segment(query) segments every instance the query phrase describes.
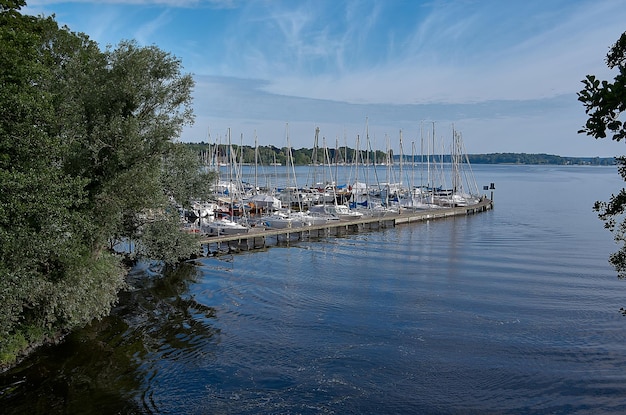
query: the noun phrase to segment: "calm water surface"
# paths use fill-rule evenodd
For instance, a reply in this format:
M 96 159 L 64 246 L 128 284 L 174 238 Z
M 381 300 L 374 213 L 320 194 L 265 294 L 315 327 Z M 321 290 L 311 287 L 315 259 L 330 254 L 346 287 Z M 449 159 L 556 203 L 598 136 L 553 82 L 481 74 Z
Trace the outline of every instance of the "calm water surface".
M 134 291 L 124 293 L 114 315 L 71 336 L 60 346 L 46 348 L 0 378 L 0 407 L 4 413 L 299 414 L 407 414 L 597 414 L 626 412 L 626 319 L 618 310 L 626 304 L 626 282 L 617 279 L 606 258 L 617 248 L 591 208 L 595 200 L 605 200 L 622 185 L 614 167 L 473 166 L 479 186 L 495 182 L 495 210 L 481 214 L 274 247 L 215 258 L 203 258 L 173 274 L 164 275 L 145 263 L 133 272 Z

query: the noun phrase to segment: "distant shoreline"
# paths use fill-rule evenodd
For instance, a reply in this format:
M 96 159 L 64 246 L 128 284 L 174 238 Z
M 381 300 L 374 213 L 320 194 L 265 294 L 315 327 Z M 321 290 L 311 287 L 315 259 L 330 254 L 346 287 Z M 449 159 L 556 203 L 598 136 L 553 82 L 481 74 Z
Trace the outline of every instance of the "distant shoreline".
M 510 153 L 492 153 L 490 154 L 468 154 L 469 162 L 473 164 L 506 164 L 515 165 L 524 164 L 543 165 L 583 165 L 606 166 L 611 166 L 616 165 L 615 157 L 566 157 L 554 155 L 544 154 Z
M 380 150 L 359 151 L 359 157 L 355 149 L 344 147 L 315 151 L 311 148 L 287 149 L 286 147 L 260 146 L 256 149 L 248 145 L 239 146 L 234 144 L 230 146 L 222 144 L 209 144 L 202 142 L 200 143 L 184 143 L 199 153 L 206 162 L 228 163 L 229 158 L 234 155 L 238 163 L 249 164 L 255 163 L 255 159 L 263 164 L 287 165 L 285 164 L 304 165 L 310 164 L 315 160 L 322 164 L 335 164 L 350 163 L 355 159 L 366 162 L 380 163 L 392 161 L 397 164 L 400 160 L 400 155 L 384 152 Z M 546 165 L 578 165 L 611 166 L 616 165 L 615 157 L 566 157 L 542 153 L 487 153 L 485 154 L 468 154 L 467 158 L 471 164 Z M 403 162 L 428 162 L 428 155 L 411 155 L 403 154 Z M 429 157 L 431 162 L 439 162 L 449 163 L 451 158 L 450 154 L 434 154 Z

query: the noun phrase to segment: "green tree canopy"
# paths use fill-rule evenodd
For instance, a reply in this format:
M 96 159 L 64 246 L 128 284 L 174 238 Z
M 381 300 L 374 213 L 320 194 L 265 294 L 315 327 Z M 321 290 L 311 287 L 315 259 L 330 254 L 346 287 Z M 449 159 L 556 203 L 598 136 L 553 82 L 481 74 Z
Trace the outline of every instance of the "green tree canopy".
M 212 180 L 200 170 L 200 161 L 197 155 L 175 140 L 184 125 L 193 121 L 191 106 L 192 77 L 182 73 L 182 65 L 178 59 L 154 46 L 142 47 L 129 40 L 103 51 L 85 35 L 59 27 L 53 18 L 22 15 L 19 10 L 26 2 L 18 0 L 0 0 L 0 363 L 11 360 L 17 351 L 47 335 L 65 331 L 107 314 L 124 282 L 123 256 L 111 248 L 121 241 L 133 240 L 139 248 L 137 254 L 172 263 L 188 257 L 198 249 L 196 243 L 180 231 L 176 207 L 188 205 L 195 197 L 206 197 Z
M 598 139 L 607 137 L 607 133 L 612 134 L 612 139 L 618 142 L 626 138 L 626 125 L 620 118 L 626 109 L 626 31 L 610 49 L 606 59 L 607 66 L 618 71 L 613 82 L 597 80 L 594 75 L 589 75 L 582 81 L 585 88 L 578 93 L 578 100 L 583 103 L 589 117 L 585 125 L 579 132 L 587 134 Z M 626 189 L 622 188 L 617 195 L 612 195 L 608 202 L 599 201 L 595 203 L 594 210 L 599 212 L 599 218 L 604 221 L 606 228 L 613 232 L 615 241 L 622 246 L 619 251 L 612 254 L 609 260 L 622 278 L 626 277 L 626 221 L 624 217 L 626 206 Z M 626 156 L 620 156 L 615 158 L 619 173 L 626 182 Z

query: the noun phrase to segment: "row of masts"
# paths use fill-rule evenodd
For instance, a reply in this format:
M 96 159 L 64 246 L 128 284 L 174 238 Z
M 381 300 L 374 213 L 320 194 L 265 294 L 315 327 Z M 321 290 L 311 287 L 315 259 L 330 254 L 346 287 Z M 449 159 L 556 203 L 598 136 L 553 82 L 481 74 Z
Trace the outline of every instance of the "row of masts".
M 434 121 L 432 124 L 432 130 L 425 132 L 422 124 L 420 131 L 420 152 L 416 151 L 416 141 L 411 142 L 411 154 L 405 151 L 402 129 L 399 134 L 399 157 L 394 157 L 389 138 L 385 136 L 387 151 L 374 151 L 366 126 L 365 147 L 361 149 L 362 141 L 360 135 L 356 136 L 356 146 L 354 150 L 345 145 L 340 148 L 338 138 L 334 149 L 327 145 L 326 138 L 322 136 L 322 145 L 319 141 L 320 128 L 316 127 L 310 166 L 334 166 L 336 171 L 321 169 L 311 169 L 311 177 L 306 178 L 316 184 L 320 175 L 323 181 L 330 176 L 337 176 L 336 169 L 341 166 L 352 166 L 356 169 L 365 166 L 388 166 L 387 177 L 396 173 L 392 170 L 399 165 L 399 177 L 404 180 L 406 168 L 411 174 L 410 183 L 416 183 L 415 175 L 416 171 L 415 167 L 419 167 L 419 182 L 421 187 L 448 187 L 443 173 L 446 163 L 452 167 L 451 180 L 453 189 L 463 188 L 460 166 L 464 164 L 469 167 L 469 160 L 464 147 L 461 134 L 452 127 L 452 149 L 446 151 L 444 137 L 436 138 Z M 258 169 L 264 167 L 259 154 L 258 140 L 255 133 L 254 144 L 254 162 L 244 161 L 243 133 L 240 145 L 232 145 L 229 128 L 227 134 L 227 145 L 217 141 L 211 144 L 209 135 L 209 149 L 201 152 L 203 164 L 208 168 L 217 170 L 220 166 L 239 169 L 243 166 L 254 165 L 255 177 L 259 178 Z M 285 165 L 293 167 L 295 164 L 287 126 L 285 157 Z M 279 166 L 283 164 L 277 161 L 274 153 L 274 159 L 267 164 L 267 157 L 265 161 L 266 166 Z M 380 152 L 384 154 L 383 159 L 380 158 Z M 373 178 L 378 182 L 378 177 Z M 477 190 L 471 187 L 471 191 Z
M 214 169 L 219 173 L 214 184 L 216 195 L 222 203 L 230 202 L 232 212 L 235 205 L 252 206 L 251 196 L 262 194 L 281 200 L 275 206 L 304 211 L 312 205 L 329 203 L 343 204 L 354 210 L 367 208 L 370 213 L 373 207 L 386 210 L 408 208 L 412 209 L 467 205 L 478 200 L 479 194 L 463 144 L 461 134 L 454 129 L 450 159 L 450 171 L 451 187 L 446 185 L 446 167 L 442 153 L 438 159 L 433 156 L 435 147 L 435 124 L 432 122 L 432 135 L 427 135 L 421 130 L 420 156 L 416 156 L 416 144 L 411 142 L 411 162 L 406 163 L 402 130 L 399 139 L 400 155 L 398 169 L 393 161 L 391 151 L 386 151 L 388 156 L 384 164 L 378 164 L 369 158 L 374 152 L 366 129 L 365 149 L 361 150 L 361 138 L 357 134 L 355 157 L 350 163 L 340 161 L 336 154 L 341 154 L 337 145 L 334 160 L 323 136 L 320 147 L 320 129 L 316 128 L 311 159 L 317 162 L 310 164 L 305 185 L 299 187 L 295 167 L 289 136 L 288 124 L 286 130 L 286 165 L 282 168 L 286 175 L 281 188 L 276 183 L 270 184 L 272 174 L 259 174 L 259 169 L 263 169 L 258 153 L 258 141 L 255 135 L 253 183 L 244 181 L 243 166 L 243 134 L 238 152 L 233 147 L 229 128 L 227 135 L 227 144 L 225 148 L 217 143 L 210 147 L 213 151 L 211 155 L 205 155 L 206 167 Z M 340 185 L 339 166 L 350 166 L 349 177 Z M 225 153 L 221 163 L 217 163 L 219 150 Z M 379 170 L 378 166 L 385 166 L 384 176 Z M 348 148 L 346 144 L 344 155 L 348 155 Z M 266 180 L 263 185 L 259 181 L 261 177 Z M 228 168 L 224 173 L 220 166 Z

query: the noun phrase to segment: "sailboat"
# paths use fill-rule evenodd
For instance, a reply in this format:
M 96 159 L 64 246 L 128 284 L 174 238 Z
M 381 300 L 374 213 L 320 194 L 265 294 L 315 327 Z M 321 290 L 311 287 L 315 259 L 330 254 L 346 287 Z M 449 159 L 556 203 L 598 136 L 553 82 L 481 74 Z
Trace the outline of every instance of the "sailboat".
M 366 117 L 365 134 L 365 158 L 362 154 L 360 148 L 360 137 L 357 136 L 355 163 L 356 175 L 355 180 L 351 186 L 353 197 L 350 206 L 353 212 L 361 213 L 363 216 L 374 217 L 382 217 L 391 214 L 397 213 L 397 209 L 389 207 L 387 199 L 384 195 L 388 193 L 379 179 L 377 166 L 379 166 L 375 159 L 376 155 L 372 148 L 369 133 L 368 121 Z M 366 167 L 362 170 L 365 175 L 363 182 L 359 176 L 359 165 Z M 376 185 L 371 185 L 370 171 L 374 175 L 373 180 Z
M 249 228 L 239 223 L 233 221 L 227 216 L 222 217 L 213 219 L 203 223 L 201 227 L 203 233 L 209 236 L 231 235 L 249 233 Z
M 335 219 L 351 220 L 360 218 L 364 215 L 362 213 L 351 210 L 347 204 L 337 202 L 341 199 L 337 196 L 337 186 L 332 181 L 333 185 L 328 190 L 332 192 L 333 196 L 332 199 L 332 203 L 324 203 L 313 205 L 309 207 L 309 212 L 314 215 L 329 217 Z M 324 140 L 325 161 L 329 167 L 332 163 Z M 316 129 L 316 138 L 319 131 L 319 129 Z M 351 198 L 352 194 L 350 191 L 349 195 Z
M 435 146 L 435 124 L 433 121 L 432 126 L 432 149 L 431 146 L 431 140 L 427 139 L 427 151 L 425 155 L 423 124 L 420 125 L 420 147 L 421 158 L 419 166 L 420 168 L 420 181 L 419 185 L 412 184 L 407 199 L 400 201 L 403 210 L 416 210 L 441 209 L 440 205 L 435 203 L 434 197 L 434 193 L 441 188 L 435 188 L 434 181 L 434 169 L 431 169 L 431 160 L 433 156 L 433 150 Z M 412 164 L 414 171 L 415 165 L 415 149 L 413 149 Z M 426 168 L 426 178 L 424 178 L 424 168 Z M 423 158 L 426 154 L 426 159 Z
M 202 232 L 209 236 L 229 235 L 247 233 L 249 232 L 249 227 L 237 222 L 233 221 L 229 215 L 216 215 L 219 217 L 212 217 L 201 225 Z M 229 172 L 229 179 L 227 185 L 227 194 L 229 198 L 229 203 L 231 214 L 234 213 L 235 195 L 238 191 L 238 188 L 236 184 L 233 180 L 233 170 L 236 166 L 236 158 L 233 154 L 231 141 L 230 128 L 228 130 Z M 237 173 L 237 180 L 239 176 Z
M 289 139 L 288 124 L 286 125 L 287 157 L 287 184 L 279 195 L 279 200 L 286 208 L 278 210 L 269 215 L 262 218 L 262 224 L 267 227 L 279 229 L 294 228 L 310 226 L 310 222 L 305 219 L 302 215 L 295 215 L 291 208 L 296 205 L 301 212 L 303 203 L 297 184 L 291 187 L 291 182 L 292 176 L 295 184 L 296 180 L 295 171 L 291 149 L 291 145 Z
M 463 145 L 461 132 L 456 131 L 453 124 L 452 128 L 453 138 L 451 158 L 450 162 L 452 187 L 444 192 L 440 192 L 435 199 L 441 206 L 455 207 L 460 206 L 466 206 L 478 203 L 480 199 L 478 188 L 471 172 L 471 167 L 469 163 L 469 159 L 466 153 Z

